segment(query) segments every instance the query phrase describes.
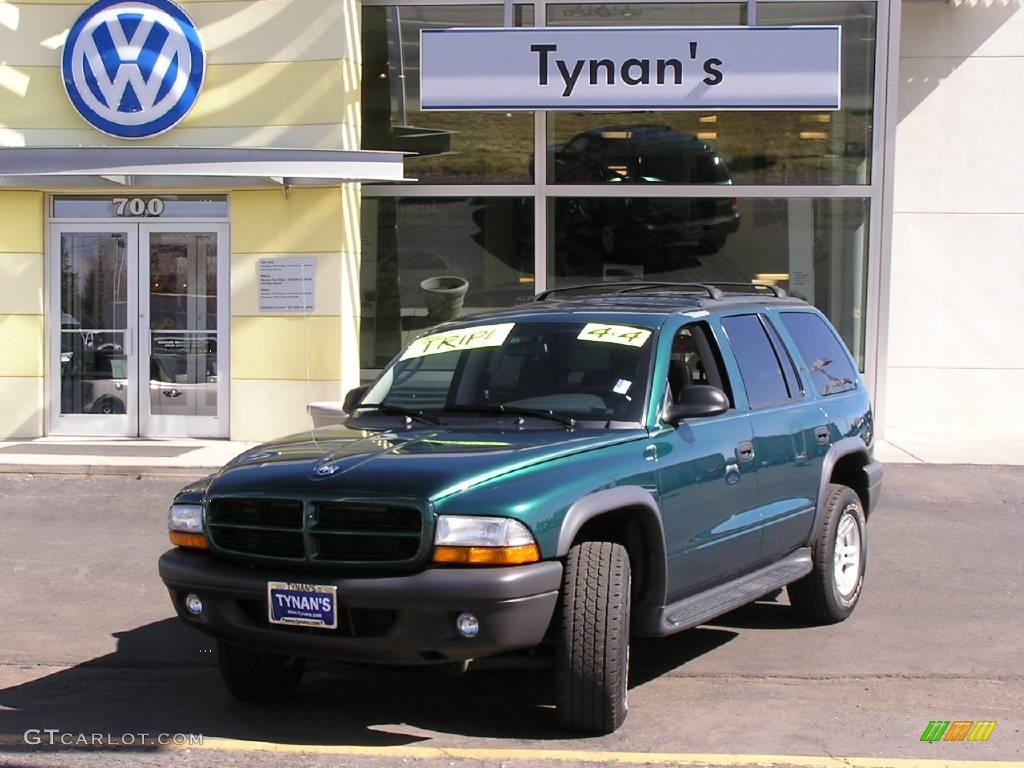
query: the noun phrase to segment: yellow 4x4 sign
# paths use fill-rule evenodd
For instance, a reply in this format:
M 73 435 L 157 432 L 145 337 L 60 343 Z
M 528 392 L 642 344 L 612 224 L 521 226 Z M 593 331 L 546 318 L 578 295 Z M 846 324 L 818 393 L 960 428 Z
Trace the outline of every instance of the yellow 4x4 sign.
M 477 326 L 428 335 L 415 340 L 407 347 L 400 360 L 410 359 L 428 355 L 487 347 L 502 346 L 516 323 L 504 323 L 500 324 Z
M 642 347 L 652 334 L 650 330 L 628 326 L 612 325 L 596 323 L 588 323 L 582 330 L 577 338 L 583 340 L 617 344 L 638 347 Z

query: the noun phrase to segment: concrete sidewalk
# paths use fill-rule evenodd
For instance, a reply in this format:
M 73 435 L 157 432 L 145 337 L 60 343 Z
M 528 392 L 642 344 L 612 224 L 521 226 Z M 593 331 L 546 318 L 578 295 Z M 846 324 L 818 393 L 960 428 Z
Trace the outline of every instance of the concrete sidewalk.
M 219 468 L 239 454 L 258 444 L 220 440 L 180 439 L 96 438 L 49 437 L 22 441 L 0 441 L 0 474 L 57 474 L 175 476 L 197 476 Z
M 874 456 L 884 463 L 909 463 L 1024 466 L 1024 433 L 981 433 L 951 436 L 945 434 L 919 432 L 887 427 L 884 440 L 877 444 Z
M 147 476 L 199 476 L 218 468 L 257 443 L 191 439 L 85 438 L 49 437 L 22 441 L 0 441 L 0 474 L 63 474 Z M 980 435 L 951 439 L 933 435 L 913 434 L 890 429 L 885 440 L 876 445 L 875 456 L 884 463 L 1004 465 L 1024 466 L 1024 435 Z

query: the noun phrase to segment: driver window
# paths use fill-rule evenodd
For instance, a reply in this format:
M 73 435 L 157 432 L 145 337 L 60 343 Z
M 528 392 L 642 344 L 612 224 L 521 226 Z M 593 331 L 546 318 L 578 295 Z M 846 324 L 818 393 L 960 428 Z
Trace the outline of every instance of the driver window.
M 723 390 L 732 402 L 732 396 L 724 376 L 719 356 L 713 345 L 712 337 L 703 324 L 695 323 L 681 328 L 674 338 L 669 361 L 668 381 L 670 398 L 677 403 L 684 388 L 693 385 L 711 385 Z

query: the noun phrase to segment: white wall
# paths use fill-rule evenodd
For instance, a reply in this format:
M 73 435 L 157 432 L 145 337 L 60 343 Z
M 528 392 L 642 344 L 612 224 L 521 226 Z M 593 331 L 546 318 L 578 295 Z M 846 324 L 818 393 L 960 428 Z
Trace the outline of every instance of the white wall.
M 1024 434 L 1024 265 L 1024 8 L 1020 3 L 964 4 L 903 2 L 894 189 L 891 294 L 884 435 L 930 434 L 948 437 L 994 434 Z

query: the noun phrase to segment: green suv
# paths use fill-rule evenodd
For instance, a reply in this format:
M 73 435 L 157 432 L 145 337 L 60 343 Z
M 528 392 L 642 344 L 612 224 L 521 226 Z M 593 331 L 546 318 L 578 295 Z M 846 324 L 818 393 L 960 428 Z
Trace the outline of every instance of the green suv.
M 529 304 L 438 326 L 411 342 L 371 384 L 346 396 L 347 423 L 264 443 L 177 494 L 170 511 L 171 549 L 160 558 L 159 569 L 180 618 L 217 639 L 220 668 L 228 689 L 241 700 L 277 699 L 299 687 L 307 657 L 382 664 L 451 664 L 529 649 L 553 666 L 560 720 L 567 728 L 611 733 L 626 717 L 630 637 L 668 635 L 693 627 L 786 586 L 794 609 L 823 624 L 847 619 L 861 596 L 866 560 L 866 522 L 879 497 L 883 468 L 873 459 L 872 410 L 863 381 L 839 336 L 819 311 L 775 288 L 732 284 L 608 283 L 545 292 Z

